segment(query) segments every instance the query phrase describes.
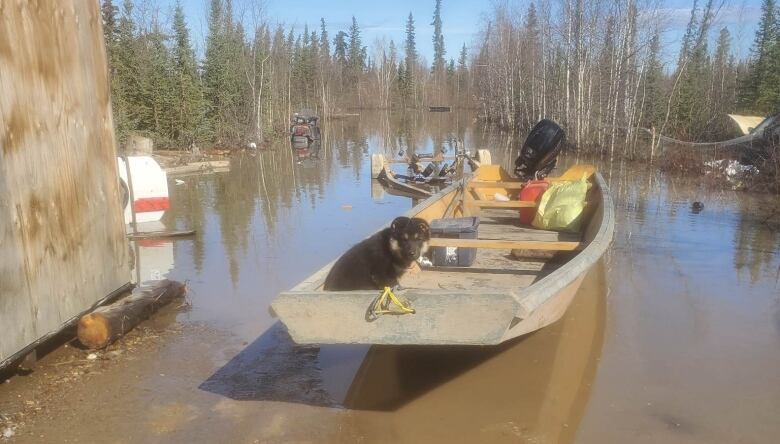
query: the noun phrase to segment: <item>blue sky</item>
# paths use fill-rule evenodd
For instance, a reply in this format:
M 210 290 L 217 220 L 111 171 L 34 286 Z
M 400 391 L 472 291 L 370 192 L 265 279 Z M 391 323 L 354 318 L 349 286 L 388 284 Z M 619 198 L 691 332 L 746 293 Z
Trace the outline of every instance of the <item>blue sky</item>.
M 346 30 L 354 14 L 363 32 L 363 42 L 371 51 L 372 43 L 377 39 L 394 40 L 399 48 L 403 43 L 405 21 L 410 11 L 415 17 L 418 52 L 430 62 L 432 53 L 432 19 L 434 0 L 335 0 L 331 1 L 233 0 L 235 11 L 248 21 L 254 6 L 261 3 L 265 20 L 273 24 L 280 23 L 302 29 L 305 24 L 319 33 L 319 19 L 324 16 L 331 38 L 340 30 Z M 485 13 L 491 10 L 493 2 L 476 0 L 443 0 L 442 15 L 447 58 L 456 58 L 462 45 L 472 46 L 477 33 L 485 18 Z M 744 57 L 748 55 L 760 13 L 761 0 L 719 0 L 724 3 L 713 29 L 717 30 L 727 25 L 734 39 L 733 45 L 738 56 Z M 666 45 L 664 50 L 668 61 L 676 58 L 680 38 L 689 17 L 692 0 L 640 0 L 640 4 L 658 4 L 665 23 L 664 41 Z M 194 40 L 201 53 L 207 26 L 208 0 L 182 0 Z M 158 3 L 163 20 L 168 19 L 174 0 L 145 0 L 149 3 Z M 525 11 L 527 1 L 509 1 Z

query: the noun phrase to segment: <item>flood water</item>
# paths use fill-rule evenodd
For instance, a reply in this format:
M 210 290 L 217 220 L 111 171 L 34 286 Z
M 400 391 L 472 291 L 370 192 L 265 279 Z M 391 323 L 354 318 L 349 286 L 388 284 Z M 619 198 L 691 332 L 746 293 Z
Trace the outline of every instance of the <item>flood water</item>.
M 511 138 L 480 129 L 469 114 L 417 114 L 392 117 L 376 114 L 324 123 L 324 140 L 318 152 L 300 157 L 287 146 L 232 157 L 230 172 L 180 177 L 185 183 L 170 182 L 172 207 L 163 221 L 169 229 L 196 229 L 196 237 L 172 242 L 148 242 L 138 249 L 143 278 L 166 275 L 188 283 L 190 308 L 172 312 L 183 330 L 155 349 L 107 369 L 73 398 L 51 408 L 64 414 L 31 423 L 17 439 L 35 443 L 41 435 L 62 441 L 101 442 L 579 442 L 773 442 L 780 433 L 780 213 L 776 198 L 733 192 L 711 192 L 690 179 L 668 177 L 637 165 L 597 161 L 614 194 L 618 225 L 611 251 L 587 277 L 563 319 L 549 327 L 496 348 L 434 347 L 294 346 L 282 326 L 268 314 L 269 301 L 339 255 L 343 251 L 413 205 L 409 199 L 371 191 L 370 153 L 430 152 L 437 146 L 454 152 L 450 139 L 461 138 L 468 149 L 490 148 L 496 161 L 508 164 L 513 156 Z M 706 206 L 696 215 L 689 206 L 696 199 Z M 579 160 L 571 152 L 561 161 L 565 165 Z

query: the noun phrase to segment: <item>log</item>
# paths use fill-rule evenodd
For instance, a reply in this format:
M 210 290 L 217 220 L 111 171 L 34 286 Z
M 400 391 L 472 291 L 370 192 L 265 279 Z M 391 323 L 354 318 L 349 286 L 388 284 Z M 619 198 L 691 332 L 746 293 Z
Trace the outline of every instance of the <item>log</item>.
M 185 165 L 163 168 L 168 176 L 178 175 L 192 173 L 202 173 L 215 172 L 228 171 L 230 167 L 230 160 L 216 160 L 212 161 L 192 162 Z
M 194 230 L 174 230 L 172 231 L 155 231 L 132 233 L 128 234 L 128 239 L 133 240 L 155 239 L 164 238 L 170 238 L 192 236 L 197 232 Z
M 131 295 L 112 304 L 100 307 L 81 317 L 78 324 L 77 335 L 82 344 L 91 349 L 99 349 L 107 346 L 128 332 L 142 321 L 146 319 L 161 307 L 182 296 L 186 293 L 186 286 L 180 282 L 169 280 L 160 280 L 148 286 L 134 288 Z

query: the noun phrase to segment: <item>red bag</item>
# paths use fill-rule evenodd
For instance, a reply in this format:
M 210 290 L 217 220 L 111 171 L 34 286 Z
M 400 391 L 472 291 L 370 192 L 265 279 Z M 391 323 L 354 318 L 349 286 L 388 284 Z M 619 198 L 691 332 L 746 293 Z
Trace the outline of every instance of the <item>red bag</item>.
M 519 200 L 521 201 L 534 202 L 539 203 L 543 194 L 548 188 L 550 184 L 549 182 L 542 180 L 531 180 L 521 190 L 519 194 Z M 535 217 L 536 208 L 532 208 L 519 208 L 519 218 L 521 224 L 530 225 Z

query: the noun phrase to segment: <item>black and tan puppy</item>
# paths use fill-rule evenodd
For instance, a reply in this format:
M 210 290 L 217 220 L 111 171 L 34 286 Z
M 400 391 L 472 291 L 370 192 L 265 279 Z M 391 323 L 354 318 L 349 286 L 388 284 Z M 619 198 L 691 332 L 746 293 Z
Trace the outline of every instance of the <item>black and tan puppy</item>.
M 430 227 L 425 220 L 417 218 L 398 217 L 392 223 L 390 227 L 382 230 L 354 246 L 338 259 L 327 276 L 324 286 L 324 290 L 358 290 L 381 289 L 398 285 L 398 280 L 414 261 L 427 251 L 430 237 Z

